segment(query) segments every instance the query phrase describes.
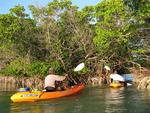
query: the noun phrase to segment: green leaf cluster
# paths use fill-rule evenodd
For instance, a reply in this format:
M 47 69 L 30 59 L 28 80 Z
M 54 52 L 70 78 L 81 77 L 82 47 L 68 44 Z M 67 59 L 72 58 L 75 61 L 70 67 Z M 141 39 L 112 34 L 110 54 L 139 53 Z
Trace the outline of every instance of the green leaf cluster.
M 30 5 L 29 7 L 32 13 L 32 18 L 30 18 L 28 14 L 25 13 L 25 8 L 20 5 L 11 8 L 9 14 L 0 14 L 0 53 L 0 65 L 5 63 L 5 67 L 1 71 L 4 75 L 27 76 L 45 76 L 49 67 L 53 67 L 58 74 L 62 74 L 65 72 L 69 74 L 73 74 L 73 70 L 79 63 L 84 62 L 88 62 L 88 66 L 89 68 L 85 68 L 81 74 L 96 73 L 98 69 L 102 66 L 106 64 L 112 67 L 123 65 L 129 62 L 134 62 L 139 63 L 142 65 L 146 62 L 145 64 L 149 65 L 149 48 L 150 42 L 149 38 L 150 16 L 150 0 L 103 0 L 94 6 L 85 6 L 83 9 L 79 10 L 77 6 L 73 5 L 71 0 L 54 0 L 43 7 L 39 7 L 34 5 Z

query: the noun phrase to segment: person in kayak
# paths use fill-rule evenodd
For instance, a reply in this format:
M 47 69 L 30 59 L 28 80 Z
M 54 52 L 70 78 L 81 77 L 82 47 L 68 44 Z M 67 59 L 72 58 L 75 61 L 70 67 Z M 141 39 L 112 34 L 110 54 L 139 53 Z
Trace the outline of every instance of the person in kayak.
M 65 80 L 67 75 L 63 76 L 56 75 L 54 69 L 50 68 L 48 72 L 48 74 L 45 78 L 45 82 L 44 87 L 46 91 L 47 92 L 56 91 L 58 86 L 57 84 L 56 86 L 56 82 L 59 81 L 60 82 Z

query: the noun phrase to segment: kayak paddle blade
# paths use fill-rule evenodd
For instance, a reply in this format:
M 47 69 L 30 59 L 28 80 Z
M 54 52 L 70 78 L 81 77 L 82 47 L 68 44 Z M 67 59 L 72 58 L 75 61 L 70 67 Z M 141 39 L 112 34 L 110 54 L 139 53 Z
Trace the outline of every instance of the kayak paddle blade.
M 82 70 L 85 66 L 85 64 L 83 63 L 81 63 L 78 65 L 77 66 L 74 70 L 76 72 Z

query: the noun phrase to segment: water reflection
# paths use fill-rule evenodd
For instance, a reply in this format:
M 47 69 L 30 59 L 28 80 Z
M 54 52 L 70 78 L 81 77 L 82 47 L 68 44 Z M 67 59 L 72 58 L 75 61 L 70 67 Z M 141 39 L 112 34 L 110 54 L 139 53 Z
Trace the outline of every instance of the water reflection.
M 80 113 L 80 111 L 82 107 L 82 105 L 77 104 L 75 104 L 79 102 L 78 98 L 68 97 L 60 99 L 45 101 L 43 101 L 31 103 L 12 103 L 11 106 L 11 113 L 68 113 L 69 110 L 69 113 Z
M 150 94 L 146 91 L 139 91 L 134 88 L 135 87 L 131 87 L 116 89 L 111 89 L 107 87 L 108 88 L 95 87 L 97 88 L 86 88 L 82 93 L 75 95 L 63 98 L 37 102 L 31 103 L 14 103 L 10 102 L 10 97 L 13 93 L 9 92 L 5 93 L 0 93 L 0 113 L 150 113 L 150 107 L 149 109 L 150 103 Z
M 105 112 L 108 113 L 119 113 L 117 112 L 121 113 L 125 110 L 124 105 L 124 94 L 123 96 L 124 87 L 115 89 L 114 88 L 110 88 L 106 94 L 106 98 L 105 96 L 106 99 L 105 104 L 106 102 L 106 107 Z
M 32 103 L 30 106 L 30 103 L 22 104 L 18 103 L 20 104 L 16 103 L 18 104 L 14 103 L 12 104 L 11 105 L 11 113 L 42 113 L 40 106 L 35 106 L 37 105 L 33 106 Z
M 23 103 L 19 104 L 13 103 L 11 105 L 11 113 L 56 113 L 56 111 L 62 110 L 60 106 L 59 108 L 56 104 L 56 106 L 52 105 L 52 103 L 50 104 L 46 104 L 38 102 L 36 103 L 28 103 L 24 104 L 26 103 L 21 104 Z

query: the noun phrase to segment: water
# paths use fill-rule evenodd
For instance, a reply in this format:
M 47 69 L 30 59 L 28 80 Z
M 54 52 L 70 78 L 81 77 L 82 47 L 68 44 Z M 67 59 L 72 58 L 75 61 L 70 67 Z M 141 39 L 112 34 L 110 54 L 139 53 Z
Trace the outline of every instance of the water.
M 123 89 L 115 89 L 95 87 L 95 88 L 88 87 L 80 93 L 72 96 L 56 99 L 45 101 L 30 103 L 12 103 L 9 98 L 15 92 L 0 92 L 0 113 L 150 113 L 150 93 L 145 91 L 140 91 L 136 90 L 133 86 Z

